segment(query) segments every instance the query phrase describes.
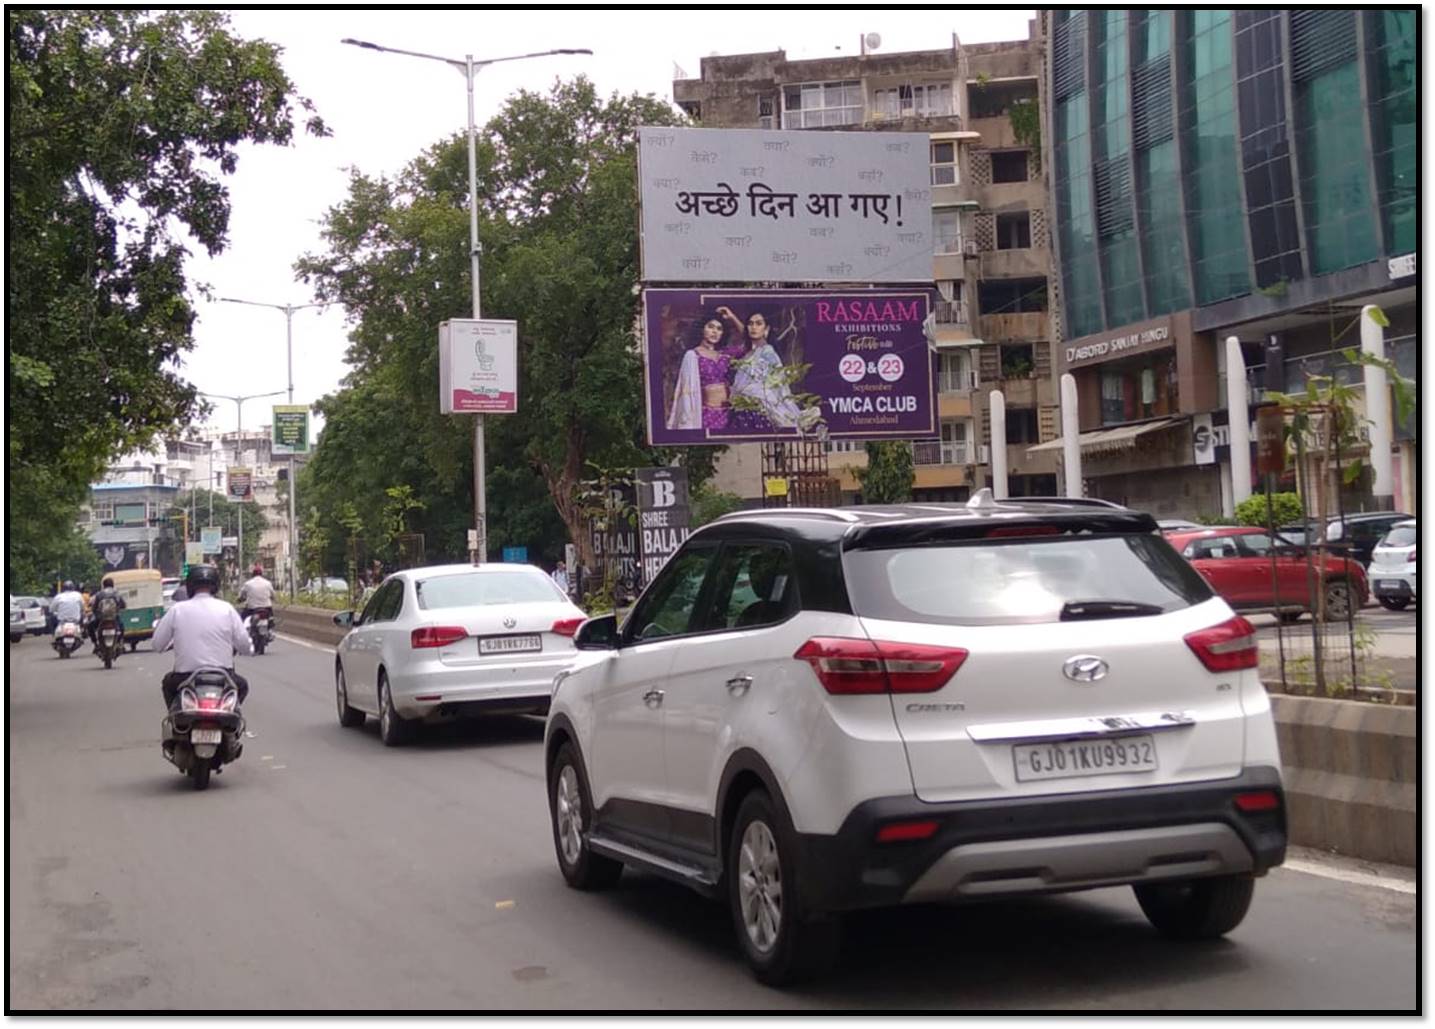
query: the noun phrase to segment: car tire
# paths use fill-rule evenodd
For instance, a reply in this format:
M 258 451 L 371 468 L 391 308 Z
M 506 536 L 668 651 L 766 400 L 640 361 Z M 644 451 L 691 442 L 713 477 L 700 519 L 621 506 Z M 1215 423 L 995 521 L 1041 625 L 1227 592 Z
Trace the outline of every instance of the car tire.
M 1325 583 L 1325 617 L 1327 622 L 1336 622 L 1345 621 L 1351 612 L 1351 591 L 1347 583 L 1341 580 L 1332 580 Z
M 743 799 L 732 828 L 726 870 L 729 906 L 739 944 L 756 979 L 770 986 L 783 986 L 807 980 L 821 974 L 835 963 L 840 947 L 840 920 L 834 916 L 817 916 L 801 910 L 797 884 L 801 875 L 796 863 L 795 833 L 766 793 L 756 789 Z
M 336 687 L 336 700 L 339 724 L 345 728 L 359 728 L 364 724 L 366 716 L 364 712 L 349 705 L 347 701 L 347 692 L 346 679 L 341 663 L 336 662 L 335 679 Z
M 393 705 L 387 675 L 381 671 L 378 684 L 378 701 L 380 714 L 379 721 L 380 737 L 385 746 L 394 747 L 403 745 L 411 740 L 413 733 L 413 723 L 399 715 Z
M 1388 610 L 1395 611 L 1402 611 L 1409 605 L 1409 598 L 1405 597 L 1391 597 L 1381 596 L 1376 598 L 1381 606 Z
M 618 882 L 624 867 L 622 862 L 591 852 L 585 832 L 592 826 L 592 803 L 586 780 L 572 744 L 564 742 L 555 755 L 549 778 L 549 800 L 555 850 L 561 872 L 570 888 L 588 891 L 607 889 Z
M 1278 618 L 1281 623 L 1289 625 L 1297 623 L 1305 612 L 1301 611 L 1288 611 L 1278 613 Z
M 1202 940 L 1218 938 L 1236 928 L 1245 917 L 1253 897 L 1254 877 L 1247 873 L 1170 883 L 1137 885 L 1133 887 L 1138 903 L 1151 924 L 1163 935 L 1171 939 Z

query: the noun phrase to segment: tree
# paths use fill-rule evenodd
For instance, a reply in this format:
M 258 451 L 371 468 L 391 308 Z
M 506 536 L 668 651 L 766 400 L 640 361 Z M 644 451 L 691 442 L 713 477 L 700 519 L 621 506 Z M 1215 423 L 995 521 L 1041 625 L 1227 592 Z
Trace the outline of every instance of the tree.
M 1298 494 L 1290 492 L 1271 493 L 1271 509 L 1274 513 L 1274 523 L 1277 528 L 1281 526 L 1300 523 L 1303 517 L 1301 501 Z M 1235 520 L 1238 525 L 1266 527 L 1268 520 L 1267 501 L 1265 493 L 1258 493 L 1250 496 L 1235 506 Z M 1219 521 L 1212 524 L 1223 524 Z
M 871 504 L 905 503 L 911 500 L 913 484 L 915 480 L 912 445 L 905 441 L 882 441 L 866 443 L 867 467 L 854 469 L 854 474 L 862 488 L 863 502 Z
M 82 529 L 69 522 L 68 525 L 53 527 L 52 531 L 40 537 L 29 536 L 17 547 L 12 537 L 7 574 L 10 593 L 25 595 L 41 595 L 58 581 L 70 578 L 77 583 L 98 582 L 103 568 L 103 562 L 97 550 Z
M 262 508 L 254 501 L 237 502 L 220 492 L 199 488 L 179 492 L 168 515 L 175 527 L 175 534 L 179 534 L 179 514 L 193 510 L 194 516 L 190 523 L 190 535 L 197 540 L 201 526 L 212 525 L 220 527 L 226 537 L 237 533 L 240 509 L 243 513 L 243 553 L 250 558 L 257 554 L 261 535 L 269 528 L 269 521 Z M 211 521 L 211 502 L 213 512 Z
M 220 177 L 234 172 L 244 142 L 288 144 L 294 132 L 294 105 L 311 112 L 281 68 L 276 45 L 234 37 L 222 12 L 8 8 L 7 285 L 9 560 L 60 547 L 87 488 L 114 454 L 144 446 L 193 417 L 200 408 L 196 392 L 178 373 L 178 358 L 193 346 L 190 284 L 185 277 L 183 232 L 213 256 L 225 247 L 231 205 Z M 325 134 L 323 121 L 310 115 L 308 131 Z
M 564 534 L 592 559 L 579 490 L 586 463 L 625 468 L 660 463 L 660 455 L 644 444 L 641 370 L 634 333 L 639 302 L 636 191 L 636 129 L 641 124 L 672 124 L 681 116 L 653 96 L 599 98 L 590 81 L 555 84 L 549 94 L 518 93 L 483 130 L 478 148 L 484 316 L 519 320 L 519 413 L 486 419 L 489 554 L 504 544 L 524 544 L 534 553 L 560 553 Z M 436 331 L 441 320 L 470 316 L 466 140 L 460 136 L 436 144 L 391 180 L 352 173 L 349 196 L 324 218 L 325 253 L 303 257 L 297 269 L 322 300 L 344 304 L 353 322 L 347 359 L 353 369 L 340 390 L 319 403 L 327 424 L 300 490 L 330 519 L 341 502 L 354 502 L 368 535 L 379 536 L 384 488 L 407 483 L 426 506 L 416 519 L 435 551 L 463 555 L 471 515 L 472 421 L 438 413 Z M 711 453 L 694 462 L 711 472 Z

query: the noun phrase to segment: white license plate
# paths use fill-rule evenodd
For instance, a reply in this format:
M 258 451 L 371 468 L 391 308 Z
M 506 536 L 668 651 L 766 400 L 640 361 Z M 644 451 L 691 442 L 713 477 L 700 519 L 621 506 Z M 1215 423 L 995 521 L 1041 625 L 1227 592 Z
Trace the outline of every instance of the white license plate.
M 1381 589 L 1398 590 L 1403 586 L 1402 580 L 1379 580 L 1377 584 Z
M 1132 735 L 1109 738 L 1056 741 L 1033 744 L 1013 745 L 1013 756 L 1017 781 L 1026 781 L 1090 776 L 1155 770 L 1158 766 L 1153 738 L 1149 735 Z
M 490 637 L 479 637 L 479 651 L 481 655 L 538 652 L 542 651 L 542 640 L 539 634 Z
M 196 728 L 191 730 L 191 744 L 219 744 L 222 740 L 222 730 L 218 729 L 204 729 Z

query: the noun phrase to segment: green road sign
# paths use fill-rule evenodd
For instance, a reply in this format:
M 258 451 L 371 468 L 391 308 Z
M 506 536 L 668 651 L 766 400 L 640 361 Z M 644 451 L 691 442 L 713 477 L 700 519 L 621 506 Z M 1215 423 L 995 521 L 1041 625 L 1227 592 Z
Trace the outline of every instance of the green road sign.
M 273 405 L 272 449 L 274 454 L 284 455 L 309 453 L 309 410 L 307 406 L 297 405 Z

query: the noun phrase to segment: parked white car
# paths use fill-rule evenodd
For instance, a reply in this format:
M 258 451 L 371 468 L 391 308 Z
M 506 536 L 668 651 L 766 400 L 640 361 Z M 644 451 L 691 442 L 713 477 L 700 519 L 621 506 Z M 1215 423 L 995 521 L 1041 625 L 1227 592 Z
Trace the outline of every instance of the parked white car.
M 1395 524 L 1375 547 L 1368 573 L 1373 594 L 1381 605 L 1390 610 L 1402 610 L 1417 598 L 1417 519 L 1410 519 Z
M 22 611 L 25 627 L 25 632 L 32 635 L 43 635 L 47 633 L 48 604 L 46 599 L 33 596 L 19 596 L 13 598 L 16 606 Z
M 23 611 L 17 605 L 14 597 L 9 595 L 9 625 L 8 634 L 10 643 L 20 642 L 23 638 L 26 631 Z
M 419 723 L 486 714 L 547 713 L 555 676 L 568 668 L 575 654 L 572 638 L 585 616 L 542 570 L 531 564 L 462 564 L 411 569 L 388 576 L 358 615 L 346 611 L 334 616 L 335 623 L 350 628 L 337 647 L 335 675 L 338 716 L 343 727 L 360 727 L 368 714 L 378 717 L 381 740 L 392 747 L 408 740 Z
M 759 979 L 781 984 L 815 972 L 834 957 L 843 911 L 918 902 L 951 902 L 1129 884 L 1156 929 L 1175 938 L 1210 938 L 1231 931 L 1246 915 L 1255 878 L 1285 860 L 1286 820 L 1277 741 L 1269 699 L 1259 679 L 1257 635 L 1168 544 L 1149 515 L 1094 501 L 996 501 L 983 489 L 970 504 L 738 512 L 696 531 L 656 576 L 620 627 L 612 615 L 586 621 L 576 636 L 580 657 L 555 689 L 544 745 L 557 865 L 571 887 L 590 890 L 613 884 L 626 864 L 668 877 L 728 903 L 740 945 Z

